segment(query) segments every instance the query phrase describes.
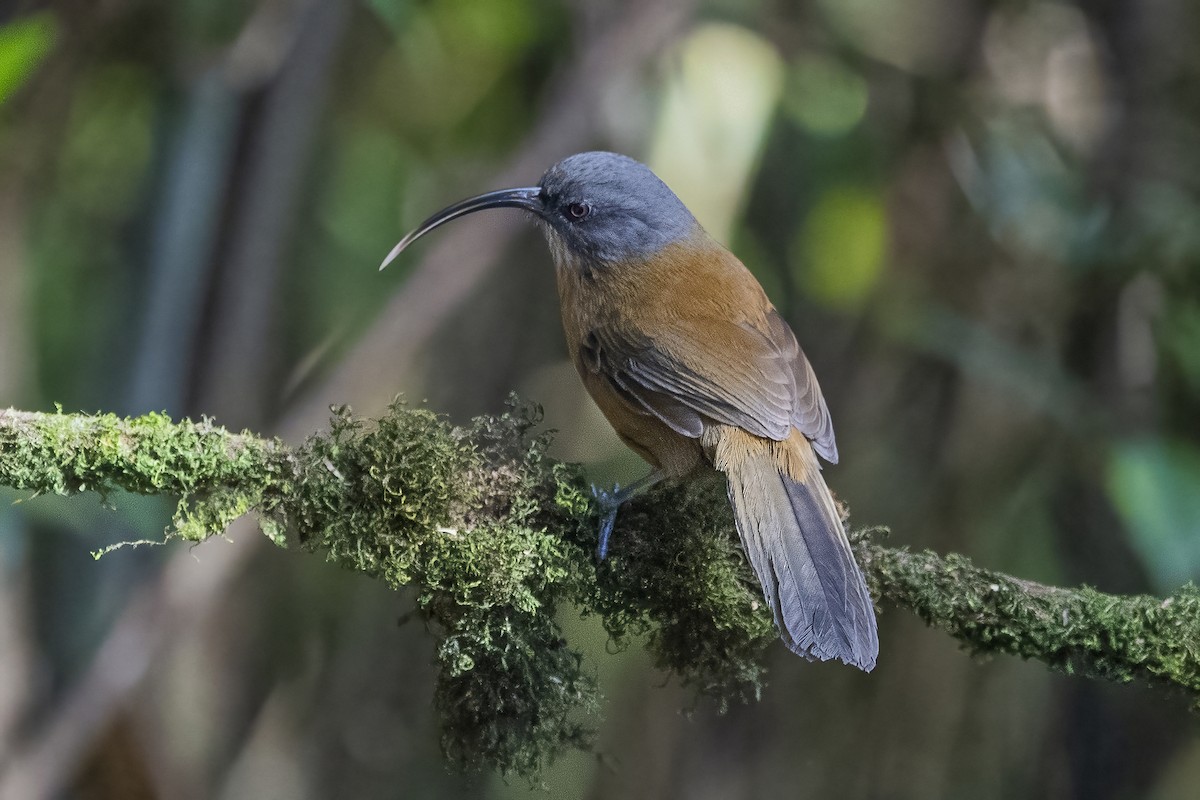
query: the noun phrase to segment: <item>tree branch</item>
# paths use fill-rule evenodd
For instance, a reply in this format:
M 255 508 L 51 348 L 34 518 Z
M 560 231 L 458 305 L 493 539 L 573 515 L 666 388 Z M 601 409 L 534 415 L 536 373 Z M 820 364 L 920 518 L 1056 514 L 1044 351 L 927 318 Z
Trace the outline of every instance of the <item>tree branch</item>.
M 249 511 L 276 544 L 297 544 L 344 566 L 417 591 L 417 607 L 439 637 L 437 704 L 443 716 L 443 744 L 452 758 L 530 774 L 561 749 L 589 742 L 577 712 L 594 708 L 596 688 L 555 622 L 555 608 L 565 601 L 600 617 L 618 643 L 643 633 L 656 663 L 719 702 L 757 696 L 763 676 L 762 653 L 776 640 L 770 616 L 732 533 L 732 516 L 716 478 L 660 488 L 632 502 L 619 518 L 612 558 L 598 565 L 593 558 L 595 512 L 580 469 L 546 459 L 547 436 L 529 436 L 538 415 L 520 409 L 458 429 L 430 411 L 398 405 L 370 424 L 340 411 L 329 431 L 296 448 L 246 433 L 231 433 L 207 420 L 174 422 L 159 414 L 136 418 L 0 411 L 0 484 L 36 494 L 123 491 L 179 497 L 172 533 L 194 541 L 217 533 Z M 911 610 L 976 653 L 1003 653 L 1036 659 L 1061 672 L 1171 687 L 1200 704 L 1200 592 L 1191 584 L 1167 599 L 1046 586 L 977 568 L 963 557 L 887 547 L 862 530 L 851 537 L 878 600 Z

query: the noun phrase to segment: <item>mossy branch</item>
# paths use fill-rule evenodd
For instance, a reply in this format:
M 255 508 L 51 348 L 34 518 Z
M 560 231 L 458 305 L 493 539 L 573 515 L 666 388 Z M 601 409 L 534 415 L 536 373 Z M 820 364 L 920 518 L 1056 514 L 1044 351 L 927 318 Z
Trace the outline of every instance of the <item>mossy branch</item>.
M 207 420 L 174 422 L 158 414 L 135 418 L 0 411 L 0 484 L 37 494 L 123 491 L 179 497 L 172 534 L 195 541 L 220 532 L 237 517 L 251 511 L 275 543 L 294 543 L 349 568 L 416 590 L 418 608 L 438 637 L 439 680 L 435 699 L 443 717 L 443 745 L 453 759 L 533 776 L 547 757 L 590 741 L 584 713 L 594 709 L 597 687 L 554 619 L 561 602 L 600 616 L 611 636 L 621 642 L 642 634 L 658 665 L 720 702 L 757 696 L 763 679 L 763 653 L 776 640 L 771 618 L 736 542 L 730 512 L 717 478 L 661 487 L 634 501 L 619 517 L 612 556 L 600 565 L 594 560 L 595 512 L 580 469 L 546 458 L 547 435 L 530 436 L 539 415 L 525 408 L 456 428 L 429 410 L 395 405 L 380 419 L 369 423 L 337 410 L 331 430 L 296 448 L 244 432 L 235 435 Z M 1171 687 L 1200 706 L 1200 590 L 1190 584 L 1167 599 L 1046 586 L 977 568 L 964 558 L 884 546 L 868 530 L 851 534 L 854 547 L 878 600 L 911 610 L 976 653 L 1006 653 L 1039 660 L 1056 670 L 1123 682 L 1140 681 Z

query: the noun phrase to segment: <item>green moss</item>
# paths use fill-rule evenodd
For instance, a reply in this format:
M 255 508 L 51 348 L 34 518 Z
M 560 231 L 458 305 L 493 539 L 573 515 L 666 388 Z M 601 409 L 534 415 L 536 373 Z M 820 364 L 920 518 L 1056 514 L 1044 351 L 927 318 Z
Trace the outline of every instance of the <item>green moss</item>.
M 600 569 L 590 606 L 600 612 L 611 635 L 620 643 L 633 634 L 648 634 L 648 647 L 658 667 L 679 674 L 684 682 L 716 700 L 722 710 L 730 699 L 749 699 L 758 697 L 765 676 L 761 662 L 764 651 L 777 637 L 757 583 L 737 544 L 731 511 L 725 496 L 723 484 L 714 473 L 712 479 L 659 488 L 636 500 L 619 515 L 609 558 Z
M 597 691 L 590 668 L 563 637 L 555 616 L 568 604 L 584 614 L 597 614 L 618 646 L 642 636 L 656 663 L 724 708 L 730 701 L 757 698 L 763 683 L 762 655 L 777 637 L 738 542 L 720 477 L 653 489 L 621 509 L 608 561 L 595 562 L 597 514 L 580 468 L 547 460 L 548 437 L 531 435 L 540 413 L 514 404 L 508 413 L 456 427 L 429 410 L 396 404 L 375 423 L 356 419 L 346 409 L 336 413 L 330 430 L 293 451 L 274 441 L 230 433 L 207 422 L 173 422 L 161 414 L 134 419 L 0 411 L 0 482 L 36 493 L 122 490 L 179 497 L 173 533 L 194 541 L 219 532 L 247 510 L 257 514 L 266 533 L 398 587 L 413 587 L 417 610 L 437 640 L 438 679 L 434 701 L 442 716 L 445 753 L 459 763 L 534 777 L 546 761 L 568 748 L 589 746 Z M 972 652 L 1004 653 L 1043 660 L 1054 669 L 1120 681 L 1141 680 L 1175 687 L 1196 703 L 1200 693 L 1200 591 L 1190 585 L 1166 600 L 1046 587 L 977 568 L 964 558 L 881 547 L 866 531 L 850 537 L 878 600 L 910 608 L 931 624 L 950 632 Z
M 555 616 L 563 602 L 600 616 L 617 642 L 644 633 L 657 663 L 720 702 L 756 696 L 762 682 L 761 652 L 776 638 L 757 588 L 737 548 L 724 493 L 712 484 L 659 489 L 621 513 L 613 557 L 597 570 L 594 551 L 598 519 L 580 469 L 546 460 L 547 437 L 529 433 L 540 418 L 538 410 L 514 406 L 508 414 L 477 419 L 469 428 L 455 428 L 433 412 L 396 405 L 377 424 L 366 426 L 344 413 L 338 416 L 329 435 L 313 438 L 297 456 L 297 483 L 286 496 L 268 495 L 263 506 L 270 517 L 294 530 L 303 546 L 349 568 L 379 577 L 395 587 L 415 586 L 417 607 L 439 639 L 440 676 L 435 700 L 443 718 L 443 744 L 448 755 L 465 764 L 486 764 L 528 775 L 565 748 L 585 746 L 591 734 L 581 722 L 596 703 L 597 688 L 581 656 L 565 642 Z
M 580 722 L 594 708 L 597 690 L 576 653 L 567 648 L 554 616 L 558 603 L 581 595 L 591 569 L 579 548 L 550 529 L 561 529 L 560 503 L 571 504 L 574 490 L 563 485 L 564 471 L 543 459 L 547 440 L 527 435 L 539 417 L 531 410 L 519 410 L 460 429 L 430 411 L 397 405 L 370 427 L 341 412 L 328 435 L 313 438 L 297 455 L 299 477 L 290 494 L 267 497 L 266 512 L 295 531 L 302 545 L 344 566 L 376 576 L 396 587 L 415 586 L 417 607 L 439 639 L 437 654 L 440 670 L 435 700 L 443 718 L 443 745 L 448 755 L 465 765 L 487 765 L 532 776 L 544 761 L 568 747 L 585 746 L 589 734 Z
M 111 415 L 29 414 L 7 411 L 0 413 L 0 483 L 40 494 L 69 495 L 84 491 L 104 493 L 116 487 L 139 494 L 168 494 L 180 498 L 173 528 L 178 535 L 196 541 L 225 529 L 233 520 L 260 504 L 264 488 L 276 483 L 287 469 L 285 448 L 276 441 L 258 439 L 246 433 L 233 434 L 209 421 L 176 423 L 162 413 L 127 419 Z
M 954 554 L 942 557 L 930 552 L 912 553 L 904 549 L 887 549 L 859 542 L 857 550 L 867 569 L 869 581 L 884 600 L 913 610 L 930 625 L 948 631 L 973 653 L 997 653 L 1041 660 L 1054 670 L 1124 683 L 1137 680 L 1185 691 L 1193 705 L 1200 710 L 1200 591 L 1191 583 L 1169 598 L 1108 595 L 1086 586 L 1071 590 L 1044 586 L 975 567 L 967 558 Z

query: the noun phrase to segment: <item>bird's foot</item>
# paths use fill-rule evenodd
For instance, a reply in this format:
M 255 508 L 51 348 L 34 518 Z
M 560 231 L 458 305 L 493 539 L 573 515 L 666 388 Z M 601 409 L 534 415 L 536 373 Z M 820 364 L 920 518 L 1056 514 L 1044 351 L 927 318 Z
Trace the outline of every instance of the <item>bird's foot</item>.
M 602 561 L 606 559 L 609 539 L 613 530 L 617 514 L 620 507 L 627 498 L 627 494 L 622 492 L 619 484 L 614 484 L 613 490 L 605 490 L 592 485 L 592 494 L 598 505 L 601 513 L 597 551 L 597 556 Z

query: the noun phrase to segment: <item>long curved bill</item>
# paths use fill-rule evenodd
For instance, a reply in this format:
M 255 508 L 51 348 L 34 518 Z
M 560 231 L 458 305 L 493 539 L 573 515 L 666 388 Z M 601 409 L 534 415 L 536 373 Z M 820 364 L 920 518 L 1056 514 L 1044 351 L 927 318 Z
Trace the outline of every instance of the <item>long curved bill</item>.
M 403 238 L 390 252 L 379 267 L 382 271 L 409 246 L 423 235 L 447 222 L 477 211 L 496 208 L 521 208 L 537 213 L 543 209 L 539 198 L 541 188 L 535 186 L 494 191 L 466 199 L 445 208 L 431 216 Z

